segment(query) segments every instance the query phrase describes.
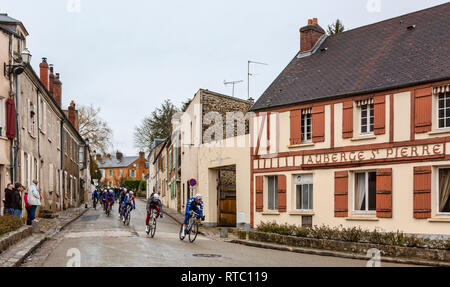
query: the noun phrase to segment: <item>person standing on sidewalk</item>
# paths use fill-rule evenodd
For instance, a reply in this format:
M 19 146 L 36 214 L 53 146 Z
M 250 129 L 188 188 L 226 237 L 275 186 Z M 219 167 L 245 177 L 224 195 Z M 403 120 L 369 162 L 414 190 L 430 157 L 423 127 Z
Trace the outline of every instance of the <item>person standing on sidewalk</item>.
M 22 197 L 21 193 L 23 189 L 22 185 L 20 183 L 16 183 L 14 188 L 11 192 L 11 209 L 13 209 L 13 214 L 14 216 L 21 217 L 22 213 Z
M 13 210 L 11 207 L 11 198 L 13 186 L 11 183 L 9 183 L 6 188 L 5 191 L 5 197 L 4 204 L 5 212 L 10 215 L 13 215 Z
M 32 224 L 31 213 L 31 206 L 28 202 L 28 190 L 25 190 L 24 198 L 25 206 L 27 213 L 27 219 L 26 223 L 27 225 L 31 225 Z
M 33 221 L 37 221 L 35 217 L 36 210 L 41 204 L 41 197 L 38 189 L 37 186 L 39 182 L 37 180 L 33 180 L 33 183 L 30 185 L 28 195 L 28 202 L 31 206 L 30 212 L 31 214 L 31 220 Z

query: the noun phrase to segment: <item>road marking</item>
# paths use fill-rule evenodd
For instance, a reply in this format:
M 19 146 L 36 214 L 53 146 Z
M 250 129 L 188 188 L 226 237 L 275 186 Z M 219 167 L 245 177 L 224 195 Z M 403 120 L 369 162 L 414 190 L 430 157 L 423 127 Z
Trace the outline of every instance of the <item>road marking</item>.
M 91 232 L 75 232 L 69 233 L 64 236 L 66 238 L 80 238 L 99 237 L 134 237 L 135 235 L 134 233 L 127 231 L 93 231 Z

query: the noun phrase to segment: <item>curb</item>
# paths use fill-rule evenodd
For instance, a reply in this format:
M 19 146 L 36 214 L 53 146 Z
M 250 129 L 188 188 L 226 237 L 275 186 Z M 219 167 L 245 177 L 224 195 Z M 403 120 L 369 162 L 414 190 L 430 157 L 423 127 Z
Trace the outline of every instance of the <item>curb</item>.
M 0 238 L 0 247 L 0 254 L 8 250 L 8 248 L 14 245 L 24 239 L 27 238 L 32 235 L 32 227 L 30 226 L 23 226 L 18 229 L 7 234 L 6 233 L 4 237 Z
M 253 247 L 283 251 L 323 256 L 327 256 L 345 258 L 349 259 L 368 260 L 372 258 L 364 255 L 347 253 L 332 251 L 327 251 L 315 249 L 311 249 L 295 247 L 279 245 L 246 240 L 235 239 L 226 241 L 226 242 L 231 243 L 244 245 Z M 385 257 L 381 257 L 381 262 L 397 263 L 404 264 L 418 265 L 438 267 L 450 267 L 450 263 L 409 259 L 401 258 Z
M 31 248 L 13 264 L 12 265 L 11 267 L 19 267 L 27 257 L 28 257 L 37 249 L 44 243 L 47 239 L 44 235 L 35 245 L 31 246 Z

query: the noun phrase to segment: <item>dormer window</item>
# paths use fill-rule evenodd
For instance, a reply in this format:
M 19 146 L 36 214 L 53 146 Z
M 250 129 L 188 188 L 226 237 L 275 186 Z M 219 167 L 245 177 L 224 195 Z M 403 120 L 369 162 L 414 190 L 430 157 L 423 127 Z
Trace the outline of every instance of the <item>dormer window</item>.
M 372 97 L 371 99 L 369 99 L 357 101 L 357 106 L 359 110 L 360 121 L 359 122 L 360 126 L 360 130 L 359 131 L 360 135 L 372 135 L 374 132 L 374 102 Z

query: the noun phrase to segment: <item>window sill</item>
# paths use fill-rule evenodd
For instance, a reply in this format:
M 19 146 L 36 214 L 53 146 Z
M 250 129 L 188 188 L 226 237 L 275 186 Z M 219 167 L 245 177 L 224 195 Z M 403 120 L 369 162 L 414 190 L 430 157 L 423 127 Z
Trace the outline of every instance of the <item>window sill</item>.
M 292 145 L 291 145 L 286 146 L 290 149 L 295 148 L 310 147 L 315 146 L 315 143 L 311 142 L 312 143 L 307 143 Z
M 306 215 L 311 216 L 315 215 L 315 212 L 313 211 L 291 211 L 293 212 L 289 212 L 289 215 L 297 216 L 301 216 Z
M 444 129 L 437 129 L 427 133 L 429 134 L 427 135 L 432 135 L 443 134 L 450 133 L 450 128 L 446 128 Z
M 280 213 L 276 211 L 265 211 L 261 214 L 264 215 L 280 215 Z
M 378 220 L 380 219 L 375 216 L 351 216 L 346 218 L 347 221 L 380 221 Z
M 368 140 L 375 139 L 378 137 L 375 135 L 366 135 L 362 136 L 359 136 L 352 138 L 351 137 L 351 141 L 355 141 Z
M 450 215 L 440 215 L 442 216 L 437 215 L 437 216 L 427 219 L 429 223 L 430 222 L 446 222 L 446 223 L 450 222 Z

